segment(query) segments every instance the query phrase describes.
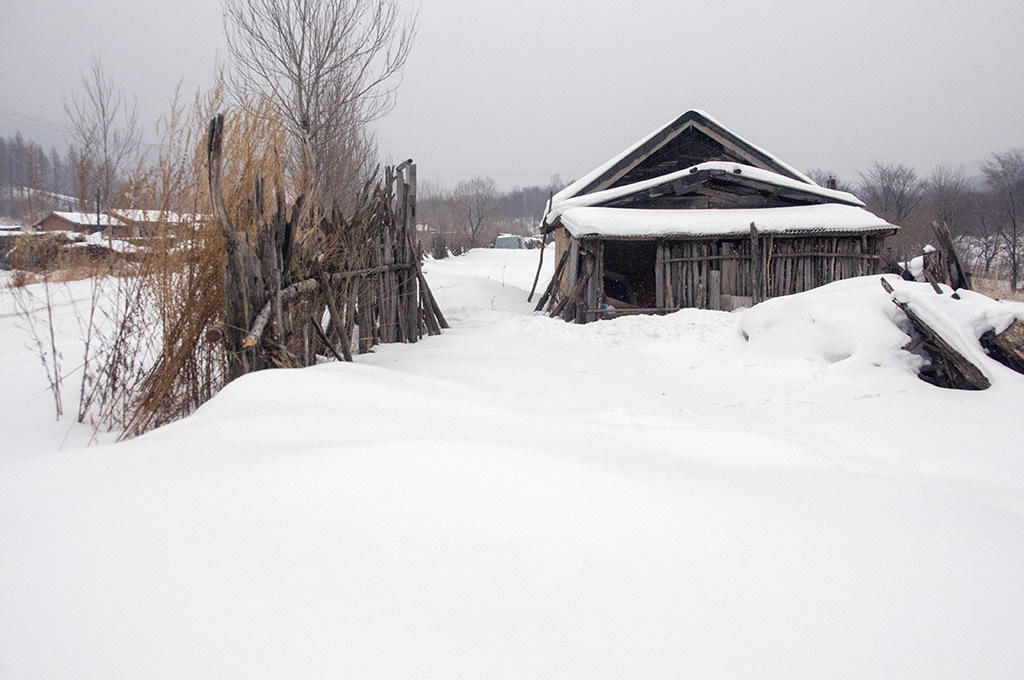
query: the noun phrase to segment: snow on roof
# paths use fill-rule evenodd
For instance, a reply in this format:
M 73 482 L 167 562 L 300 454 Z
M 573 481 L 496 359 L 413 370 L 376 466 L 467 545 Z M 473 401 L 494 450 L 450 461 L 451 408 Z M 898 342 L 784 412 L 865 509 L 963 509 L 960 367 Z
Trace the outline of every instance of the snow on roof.
M 108 214 L 103 214 L 75 212 L 54 211 L 53 214 L 75 224 L 86 226 L 95 226 L 98 220 L 101 225 L 108 226 L 112 224 L 116 226 L 124 226 L 124 223 L 116 218 L 111 218 Z
M 860 207 L 865 204 L 854 195 L 846 192 L 824 188 L 816 184 L 807 184 L 779 174 L 751 166 L 732 162 L 711 161 L 703 163 L 669 174 L 628 185 L 613 188 L 602 191 L 559 199 L 557 194 L 552 201 L 551 209 L 543 220 L 550 225 L 564 210 L 575 207 L 592 206 L 667 184 L 700 171 L 720 171 L 728 173 L 741 174 L 750 179 L 823 197 L 842 203 Z
M 896 229 L 891 224 L 860 207 L 836 204 L 823 204 L 806 206 L 747 209 L 691 209 L 687 210 L 574 207 L 565 210 L 561 215 L 561 222 L 573 236 L 638 237 L 688 236 L 729 236 L 749 233 L 752 221 L 760 232 L 778 234 L 817 232 L 839 233 Z
M 134 253 L 140 251 L 140 248 L 122 239 L 113 239 L 101 233 L 97 232 L 85 236 L 83 241 L 75 245 L 85 246 L 86 245 L 100 246 L 108 248 L 116 252 L 125 253 Z
M 691 109 L 656 129 L 608 161 L 557 193 L 553 198 L 552 206 L 574 196 L 625 158 L 631 155 L 640 147 L 688 114 L 695 114 L 729 134 L 737 140 L 763 155 L 807 184 L 815 187 L 819 186 L 807 176 L 763 149 L 738 136 L 704 111 L 697 109 Z
M 163 222 L 174 223 L 184 221 L 197 221 L 205 217 L 199 214 L 181 214 L 173 211 L 165 210 L 139 209 L 116 209 L 111 211 L 116 217 L 133 222 L 150 223 L 158 223 Z

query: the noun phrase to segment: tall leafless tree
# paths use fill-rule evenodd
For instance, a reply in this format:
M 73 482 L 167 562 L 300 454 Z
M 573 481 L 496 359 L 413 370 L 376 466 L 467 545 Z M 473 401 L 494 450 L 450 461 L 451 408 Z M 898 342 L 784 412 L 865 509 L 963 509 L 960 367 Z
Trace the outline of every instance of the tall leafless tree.
M 141 140 L 141 131 L 136 103 L 132 100 L 106 76 L 99 59 L 93 59 L 89 71 L 82 77 L 82 91 L 64 102 L 64 106 L 73 142 L 72 154 L 78 166 L 80 199 L 89 203 L 97 193 L 102 209 L 107 210 L 113 207 L 123 173 L 138 157 Z
M 353 153 L 358 158 L 367 149 L 364 125 L 390 111 L 415 32 L 415 16 L 405 17 L 400 13 L 397 0 L 222 0 L 225 32 L 233 68 L 234 91 L 244 97 L 254 91 L 271 100 L 297 142 L 296 152 L 301 170 L 300 182 L 306 192 L 315 195 L 317 170 L 332 169 Z
M 461 223 L 470 242 L 470 247 L 477 247 L 482 245 L 484 235 L 498 212 L 500 205 L 497 186 L 493 178 L 477 176 L 471 179 L 462 181 L 457 184 L 453 192 L 453 200 Z
M 972 202 L 972 190 L 970 180 L 963 166 L 939 165 L 932 172 L 924 184 L 925 190 L 925 202 L 933 217 L 938 221 L 946 224 L 954 235 L 962 233 L 966 226 L 965 221 Z
M 1011 289 L 1017 291 L 1024 245 L 1024 177 L 1024 148 L 1018 148 L 1002 153 L 994 153 L 991 159 L 985 162 L 981 166 L 1000 212 L 1000 217 L 996 225 L 1010 269 Z
M 876 161 L 872 165 L 867 174 L 861 174 L 861 197 L 871 209 L 884 218 L 896 224 L 900 224 L 908 220 L 919 204 L 924 194 L 923 184 L 913 169 L 903 164 L 883 163 Z

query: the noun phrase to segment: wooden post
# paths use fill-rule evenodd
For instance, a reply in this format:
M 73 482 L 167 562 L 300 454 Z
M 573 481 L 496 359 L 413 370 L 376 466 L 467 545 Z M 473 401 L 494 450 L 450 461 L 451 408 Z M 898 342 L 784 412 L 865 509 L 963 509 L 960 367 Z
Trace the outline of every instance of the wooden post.
M 599 305 L 599 288 L 597 272 L 599 259 L 598 254 L 600 247 L 600 242 L 592 242 L 588 245 L 586 258 L 587 262 L 587 266 L 588 283 L 584 300 L 583 305 L 585 312 L 582 319 L 584 323 L 596 320 L 596 311 Z
M 573 289 L 579 278 L 579 257 L 580 245 L 579 240 L 575 237 L 570 236 L 569 260 L 568 263 L 567 292 Z
M 717 270 L 711 270 L 709 280 L 709 309 L 714 310 L 721 310 L 721 271 Z
M 258 369 L 256 352 L 243 342 L 253 319 L 254 308 L 262 307 L 263 283 L 260 268 L 247 234 L 236 230 L 227 211 L 222 189 L 222 151 L 224 119 L 223 114 L 219 114 L 210 121 L 207 140 L 208 181 L 214 217 L 220 233 L 224 240 L 227 258 L 224 274 L 225 320 L 229 362 L 227 379 L 230 381 L 250 371 Z
M 342 355 L 340 359 L 349 362 L 353 361 L 349 346 L 350 338 L 345 338 L 345 318 L 337 306 L 335 297 L 329 279 L 317 265 L 316 269 L 317 279 L 324 294 L 331 319 L 329 327 L 340 343 Z M 311 317 L 316 323 L 316 329 L 323 337 L 325 344 L 336 354 L 334 346 L 330 343 L 330 339 L 315 317 Z
M 663 308 L 672 309 L 680 307 L 680 296 L 676 294 L 676 280 L 678 277 L 680 283 L 684 280 L 681 275 L 677 277 L 674 273 L 679 271 L 679 266 L 667 261 L 673 257 L 673 253 L 678 249 L 670 243 L 663 243 Z
M 416 227 L 417 193 L 417 167 L 415 163 L 411 163 L 408 167 L 409 185 L 408 197 L 407 218 L 406 225 L 415 231 Z
M 751 222 L 750 227 L 751 252 L 750 255 L 750 269 L 751 277 L 753 302 L 756 304 L 763 301 L 762 284 L 764 275 L 760 241 L 758 231 L 754 222 Z
M 665 308 L 666 300 L 666 280 L 665 271 L 667 266 L 665 254 L 665 246 L 662 240 L 656 241 L 656 257 L 655 268 L 656 290 L 656 308 L 661 309 Z
M 542 310 L 549 299 L 555 299 L 553 293 L 558 289 L 562 272 L 565 267 L 569 257 L 569 251 L 567 250 L 562 253 L 562 255 L 556 267 L 552 277 L 544 293 L 540 299 L 534 311 L 539 312 Z
M 547 237 L 547 232 L 542 230 L 542 239 L 538 266 L 530 293 L 527 299 L 527 302 L 531 302 L 535 293 L 544 259 L 544 253 L 546 249 Z

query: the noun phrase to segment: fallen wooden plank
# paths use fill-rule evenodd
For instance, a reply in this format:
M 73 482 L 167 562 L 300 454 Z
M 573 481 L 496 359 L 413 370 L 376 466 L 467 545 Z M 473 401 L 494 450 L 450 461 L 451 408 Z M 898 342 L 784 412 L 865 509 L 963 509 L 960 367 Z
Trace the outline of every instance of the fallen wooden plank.
M 977 366 L 955 349 L 935 330 L 917 314 L 909 303 L 899 300 L 894 295 L 891 300 L 907 317 L 915 329 L 924 339 L 924 345 L 930 356 L 935 375 L 921 374 L 922 379 L 942 387 L 967 390 L 984 390 L 991 386 L 990 382 Z M 882 286 L 891 296 L 895 289 L 882 277 L 881 282 Z

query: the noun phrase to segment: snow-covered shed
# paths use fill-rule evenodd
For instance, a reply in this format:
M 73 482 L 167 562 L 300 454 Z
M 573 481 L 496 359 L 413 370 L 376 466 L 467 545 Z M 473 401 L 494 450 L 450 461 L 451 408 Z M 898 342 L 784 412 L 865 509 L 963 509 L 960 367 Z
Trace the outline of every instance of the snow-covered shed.
M 767 298 L 807 290 L 836 280 L 879 271 L 885 238 L 897 228 L 864 209 L 864 203 L 850 193 L 824 187 L 765 151 L 740 138 L 702 111 L 688 111 L 555 195 L 541 224 L 543 234 L 554 236 L 558 266 L 546 299 L 551 310 L 579 323 L 626 313 L 660 313 L 690 307 L 728 310 Z

